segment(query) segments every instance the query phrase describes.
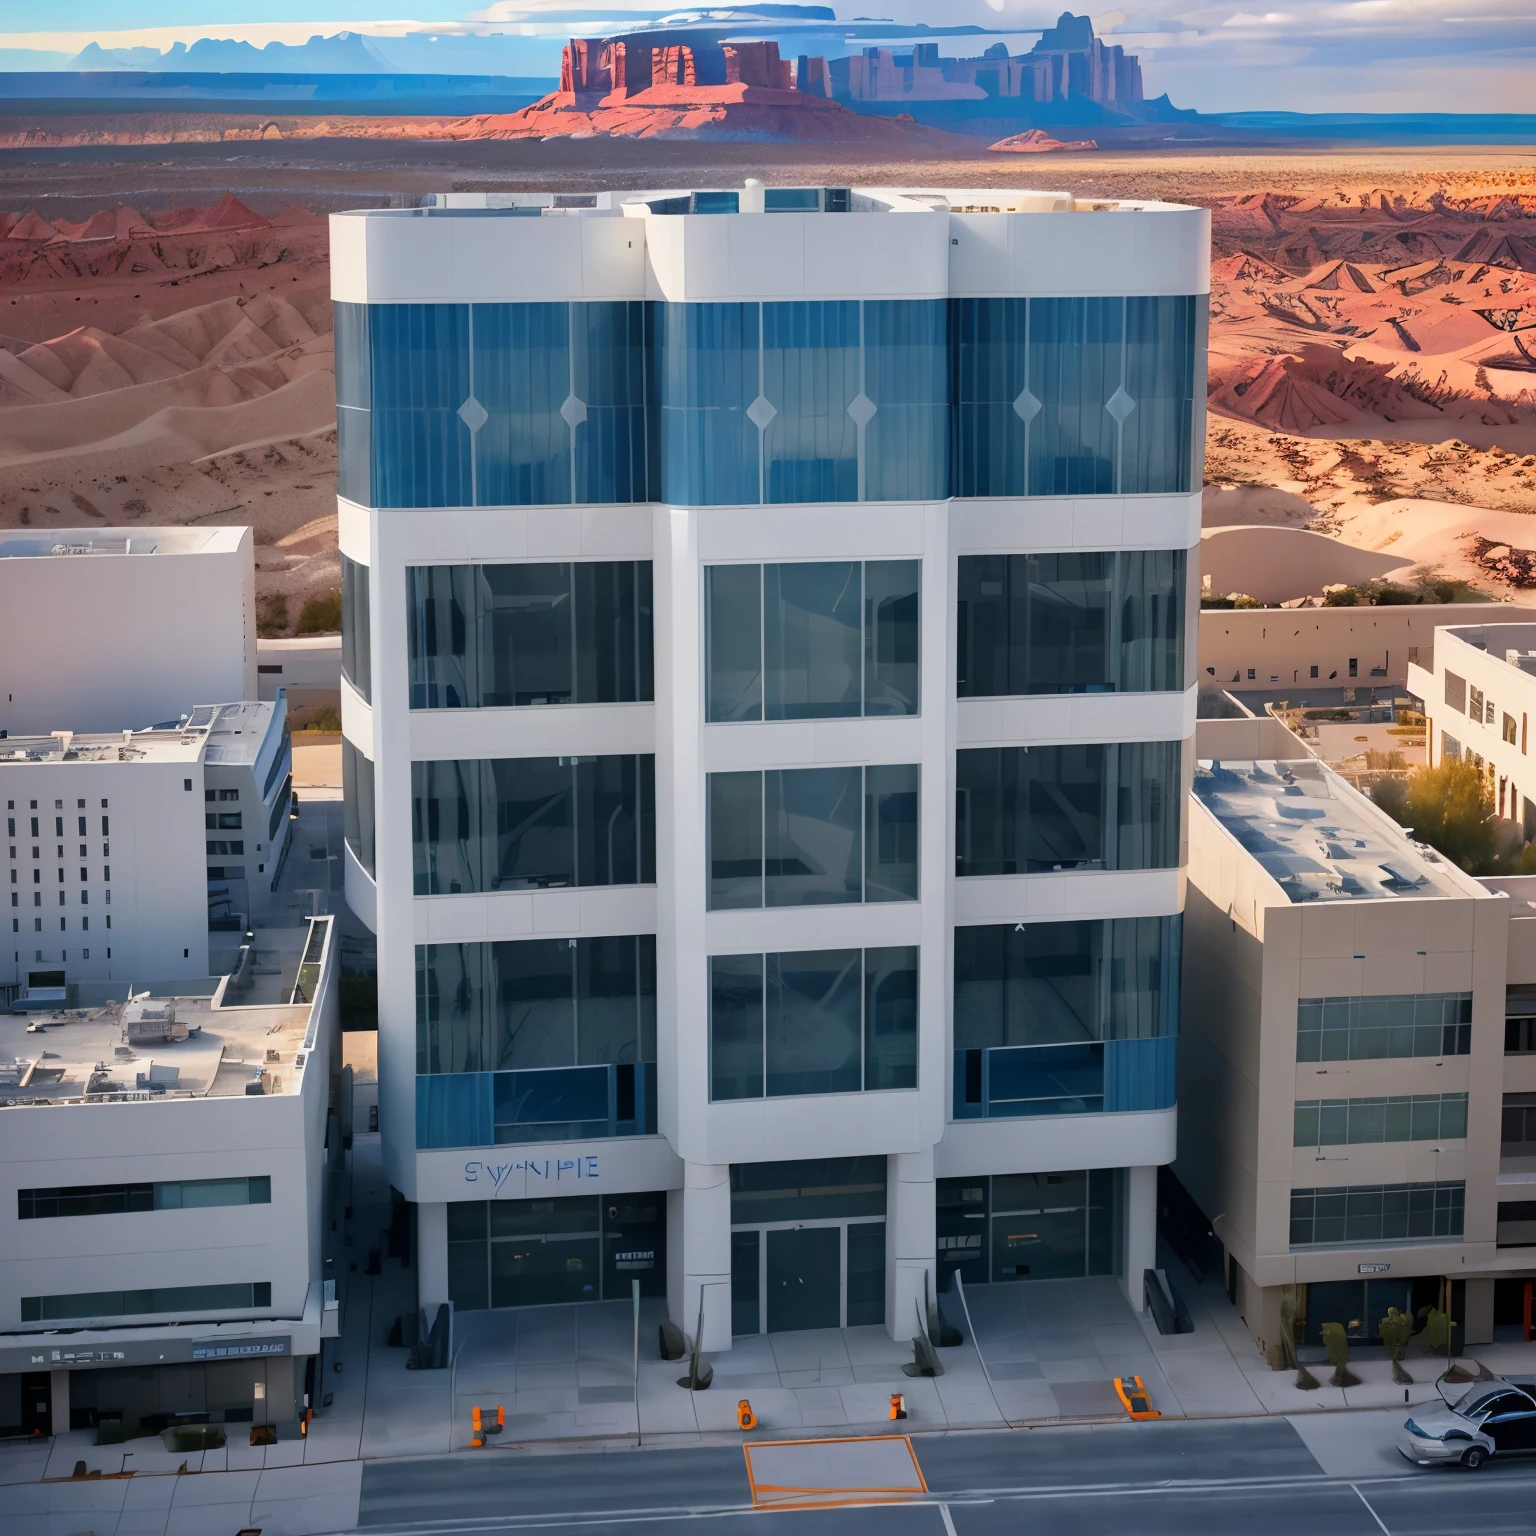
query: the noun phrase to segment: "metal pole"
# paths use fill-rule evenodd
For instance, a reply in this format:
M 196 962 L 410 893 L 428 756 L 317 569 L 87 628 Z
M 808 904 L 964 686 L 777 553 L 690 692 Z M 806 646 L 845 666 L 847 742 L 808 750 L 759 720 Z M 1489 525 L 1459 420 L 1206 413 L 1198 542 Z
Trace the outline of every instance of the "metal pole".
M 632 1277 L 631 1285 L 633 1322 L 633 1385 L 636 1414 L 637 1443 L 641 1435 L 638 1381 L 638 1367 L 640 1324 L 640 1283 L 638 1277 Z

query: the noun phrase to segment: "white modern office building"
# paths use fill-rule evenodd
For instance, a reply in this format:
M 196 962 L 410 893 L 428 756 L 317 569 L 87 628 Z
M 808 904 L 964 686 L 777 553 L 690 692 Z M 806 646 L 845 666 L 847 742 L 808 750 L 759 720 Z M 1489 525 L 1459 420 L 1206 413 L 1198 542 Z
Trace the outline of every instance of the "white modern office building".
M 5 817 L 0 916 L 0 986 L 53 993 L 77 983 L 119 981 L 150 985 L 209 974 L 209 924 L 239 930 L 265 917 L 290 826 L 291 762 L 285 699 L 196 707 L 175 724 L 109 734 L 68 732 L 0 739 L 0 796 Z
M 1137 1303 L 1154 1248 L 1156 1168 L 1175 1156 L 1174 1078 L 1203 436 L 1208 215 L 1194 208 L 1028 192 L 759 187 L 739 190 L 456 199 L 332 217 L 339 425 L 348 902 L 379 937 L 380 1124 L 390 1181 L 418 1206 L 420 1301 L 466 1310 L 650 1293 L 715 1350 L 742 1333 L 872 1323 L 907 1337 L 926 1287 L 1119 1274 Z
M 253 544 L 251 528 L 85 528 L 0 532 L 0 732 L 33 736 L 66 729 L 84 733 L 136 729 L 182 717 L 198 699 L 255 699 L 257 690 Z
M 279 998 L 253 1004 L 254 989 L 224 977 L 214 995 L 135 997 L 62 1013 L 0 1014 L 0 1433 L 38 1435 L 95 1427 L 103 1440 L 153 1433 L 178 1421 L 290 1425 L 302 1415 L 321 1338 L 335 1335 L 336 1314 L 326 1310 L 322 1253 L 327 1158 L 341 1156 L 339 1134 L 327 1150 L 327 1125 L 339 1060 L 334 918 L 313 919 Z

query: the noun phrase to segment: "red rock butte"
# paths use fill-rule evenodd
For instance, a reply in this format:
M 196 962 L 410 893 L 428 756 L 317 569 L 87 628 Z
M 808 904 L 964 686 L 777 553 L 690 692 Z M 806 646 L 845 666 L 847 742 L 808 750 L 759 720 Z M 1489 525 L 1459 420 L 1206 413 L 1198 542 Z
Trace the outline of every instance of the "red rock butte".
M 781 58 L 775 41 L 720 43 L 710 37 L 672 32 L 603 39 L 572 39 L 563 51 L 560 89 L 519 112 L 466 119 L 461 137 L 502 139 L 589 136 L 823 141 L 914 144 L 949 136 L 915 126 L 910 120 L 863 117 L 817 90 L 797 88 L 791 61 Z

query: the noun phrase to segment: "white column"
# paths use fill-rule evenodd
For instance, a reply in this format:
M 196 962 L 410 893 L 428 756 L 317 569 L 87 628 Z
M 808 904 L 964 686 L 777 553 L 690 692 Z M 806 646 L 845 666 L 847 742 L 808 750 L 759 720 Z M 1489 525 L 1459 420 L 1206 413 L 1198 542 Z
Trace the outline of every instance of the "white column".
M 918 1330 L 920 1313 L 926 1319 L 926 1289 L 937 1290 L 936 1251 L 936 1190 L 932 1149 L 915 1153 L 891 1155 L 887 1160 L 886 1297 L 887 1331 L 894 1340 L 911 1339 Z
M 52 1434 L 56 1436 L 69 1432 L 70 1427 L 70 1372 L 66 1370 L 51 1370 L 50 1375 L 50 1419 Z
M 681 1284 L 669 1284 L 668 1299 L 669 1317 L 691 1338 L 698 1324 L 701 1289 L 704 1303 L 703 1348 L 717 1353 L 731 1348 L 731 1235 L 729 1165 L 686 1162 L 681 1198 L 669 1199 L 669 1276 L 679 1276 Z
M 417 1205 L 417 1248 L 418 1304 L 426 1313 L 429 1326 L 435 1318 L 438 1306 L 449 1300 L 447 1250 L 447 1202 L 424 1202 Z
M 1124 1263 L 1122 1283 L 1133 1308 L 1139 1314 L 1144 1311 L 1144 1271 L 1156 1265 L 1157 1169 L 1155 1165 L 1130 1167 L 1125 1170 L 1123 1247 Z

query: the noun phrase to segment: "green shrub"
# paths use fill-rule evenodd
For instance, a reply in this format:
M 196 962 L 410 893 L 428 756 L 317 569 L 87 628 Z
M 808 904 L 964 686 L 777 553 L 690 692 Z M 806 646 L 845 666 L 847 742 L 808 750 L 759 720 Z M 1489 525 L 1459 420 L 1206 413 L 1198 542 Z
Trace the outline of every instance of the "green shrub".
M 334 588 L 326 592 L 307 599 L 301 609 L 295 634 L 302 635 L 340 632 L 342 617 L 342 600 L 340 590 Z
M 1402 1364 L 1412 1333 L 1412 1318 L 1395 1307 L 1390 1307 L 1387 1315 L 1379 1321 L 1378 1328 L 1384 1350 L 1392 1364 L 1394 1382 L 1403 1385 L 1411 1385 L 1413 1380 Z
M 1330 1384 L 1340 1388 L 1358 1385 L 1360 1381 L 1348 1370 L 1349 1352 L 1349 1340 L 1344 1326 L 1337 1322 L 1322 1323 L 1320 1330 L 1330 1363 L 1334 1368 Z

